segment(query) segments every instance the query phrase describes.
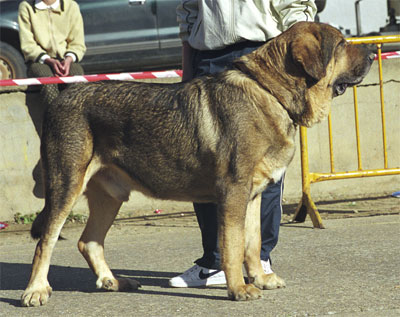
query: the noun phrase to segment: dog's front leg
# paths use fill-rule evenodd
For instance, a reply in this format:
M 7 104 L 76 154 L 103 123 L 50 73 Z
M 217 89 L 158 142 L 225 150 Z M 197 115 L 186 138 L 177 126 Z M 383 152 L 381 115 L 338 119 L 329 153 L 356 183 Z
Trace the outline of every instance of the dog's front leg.
M 260 194 L 250 201 L 247 207 L 245 226 L 245 254 L 244 263 L 249 278 L 249 282 L 261 289 L 273 289 L 285 287 L 285 281 L 275 274 L 276 273 L 265 274 L 261 264 L 260 256 L 261 248 L 261 227 L 260 222 L 261 198 L 261 194 Z
M 243 187 L 236 186 L 233 188 L 229 188 L 227 194 L 219 205 L 219 243 L 221 255 L 221 266 L 226 275 L 228 293 L 228 297 L 233 300 L 243 300 L 256 299 L 262 297 L 262 292 L 252 284 L 245 284 L 242 269 L 244 259 L 245 233 L 245 223 L 247 203 L 248 198 L 246 190 L 243 190 Z

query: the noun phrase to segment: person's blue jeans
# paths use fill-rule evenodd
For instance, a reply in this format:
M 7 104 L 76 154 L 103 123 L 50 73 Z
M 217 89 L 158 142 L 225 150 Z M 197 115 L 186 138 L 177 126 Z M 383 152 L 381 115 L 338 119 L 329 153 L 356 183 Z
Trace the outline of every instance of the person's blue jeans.
M 267 261 L 270 257 L 270 253 L 277 243 L 278 239 L 282 209 L 283 178 L 279 182 L 269 185 L 267 189 L 262 193 L 261 208 L 261 238 L 262 242 L 260 258 Z M 195 261 L 196 264 L 211 269 L 220 269 L 220 257 L 218 241 L 217 206 L 212 203 L 193 203 L 201 233 L 203 250 L 203 256 Z M 220 72 L 229 67 L 233 60 L 251 52 L 263 44 L 263 42 L 255 42 L 245 41 L 228 47 L 221 50 L 203 51 L 196 51 L 194 56 L 193 65 L 193 69 L 194 77 Z

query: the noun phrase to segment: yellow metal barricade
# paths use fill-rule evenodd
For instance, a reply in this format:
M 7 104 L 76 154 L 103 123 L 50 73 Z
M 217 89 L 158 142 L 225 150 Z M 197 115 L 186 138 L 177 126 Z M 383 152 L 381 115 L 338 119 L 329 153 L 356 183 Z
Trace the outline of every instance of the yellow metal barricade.
M 376 44 L 378 56 L 381 114 L 382 129 L 384 168 L 363 170 L 362 166 L 359 129 L 358 110 L 357 87 L 353 87 L 354 101 L 355 124 L 357 144 L 358 169 L 355 171 L 339 172 L 335 172 L 333 151 L 331 113 L 328 117 L 330 167 L 331 173 L 309 172 L 308 150 L 307 139 L 307 128 L 300 126 L 300 145 L 301 157 L 302 179 L 302 198 L 296 210 L 293 220 L 294 221 L 303 223 L 308 213 L 310 215 L 314 228 L 325 228 L 316 206 L 312 200 L 310 192 L 310 185 L 313 183 L 330 180 L 376 176 L 400 174 L 400 168 L 388 168 L 385 114 L 383 86 L 382 61 L 382 54 L 381 49 L 383 43 L 389 43 L 400 42 L 400 35 L 392 35 L 390 36 L 378 36 L 358 38 L 351 38 L 347 41 L 353 44 Z

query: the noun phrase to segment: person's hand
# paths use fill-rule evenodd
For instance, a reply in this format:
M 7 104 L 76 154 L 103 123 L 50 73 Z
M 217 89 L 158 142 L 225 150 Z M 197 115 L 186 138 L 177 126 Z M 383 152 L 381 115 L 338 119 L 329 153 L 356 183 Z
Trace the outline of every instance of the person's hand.
M 50 66 L 51 67 L 53 71 L 56 76 L 63 76 L 64 72 L 64 67 L 60 61 L 56 59 L 51 58 L 47 58 L 44 62 L 46 64 Z
M 72 57 L 71 56 L 67 56 L 61 63 L 63 67 L 63 76 L 68 76 L 70 71 L 70 67 L 73 61 Z

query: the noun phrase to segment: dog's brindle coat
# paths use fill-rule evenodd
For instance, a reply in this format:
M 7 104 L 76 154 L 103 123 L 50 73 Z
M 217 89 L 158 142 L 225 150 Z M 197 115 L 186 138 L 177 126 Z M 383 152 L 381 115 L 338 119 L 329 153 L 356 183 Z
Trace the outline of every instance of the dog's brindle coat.
M 77 198 L 83 193 L 87 196 L 90 212 L 88 222 L 78 244 L 79 249 L 98 278 L 97 287 L 115 291 L 137 289 L 141 284 L 131 279 L 115 278 L 105 261 L 103 250 L 105 237 L 122 203 L 127 200 L 132 189 L 160 198 L 200 202 L 214 202 L 218 204 L 219 235 L 222 264 L 227 279 L 228 297 L 237 300 L 261 298 L 261 289 L 284 287 L 284 281 L 274 274 L 264 274 L 260 261 L 260 194 L 268 184 L 280 178 L 294 155 L 294 139 L 297 125 L 310 126 L 327 116 L 332 98 L 343 93 L 347 87 L 359 83 L 367 73 L 373 60 L 373 54 L 365 47 L 348 45 L 339 31 L 327 25 L 303 22 L 299 23 L 252 53 L 237 60 L 229 70 L 183 83 L 171 84 L 154 84 L 131 82 L 101 82 L 75 86 L 68 89 L 48 108 L 44 120 L 41 151 L 45 189 L 45 206 L 32 226 L 32 236 L 40 239 L 36 248 L 30 281 L 22 297 L 22 306 L 36 306 L 45 304 L 52 292 L 47 277 L 52 251 L 63 225 Z M 251 284 L 245 285 L 242 272 L 244 262 Z

